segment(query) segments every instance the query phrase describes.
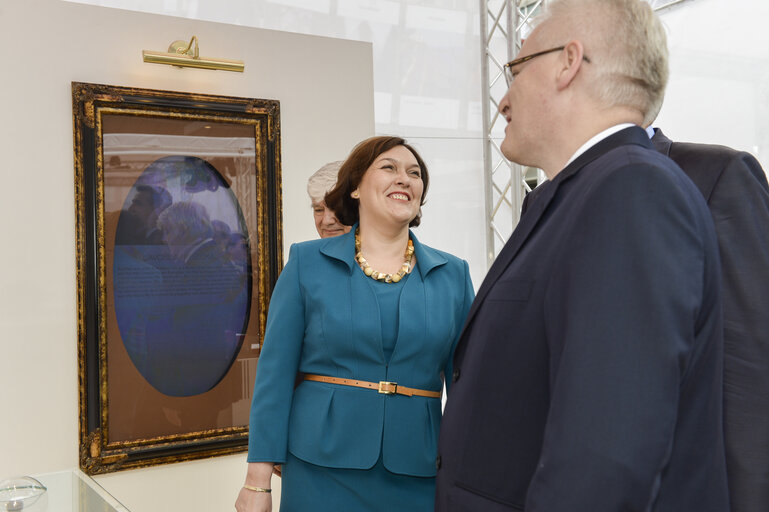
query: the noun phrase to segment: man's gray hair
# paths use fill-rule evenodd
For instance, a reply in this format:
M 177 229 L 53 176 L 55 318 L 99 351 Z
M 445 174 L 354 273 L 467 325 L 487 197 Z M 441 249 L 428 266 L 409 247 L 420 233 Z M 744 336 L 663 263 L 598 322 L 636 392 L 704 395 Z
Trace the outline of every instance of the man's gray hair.
M 196 202 L 178 202 L 173 204 L 161 213 L 158 219 L 158 224 L 162 231 L 167 231 L 173 229 L 183 237 L 186 243 L 190 243 L 193 241 L 206 239 L 211 237 L 213 233 L 209 215 L 205 206 Z
M 324 200 L 326 193 L 332 189 L 336 185 L 339 170 L 344 161 L 335 161 L 324 165 L 308 179 L 307 187 L 307 191 L 313 203 L 318 203 Z
M 627 106 L 638 110 L 644 115 L 644 127 L 655 119 L 661 108 L 669 73 L 667 43 L 664 27 L 648 3 L 641 0 L 549 0 L 541 23 L 548 20 L 557 20 L 563 40 L 555 41 L 555 45 L 567 43 L 570 39 L 577 39 L 583 42 L 586 55 L 594 68 L 597 99 L 608 106 Z M 560 25 L 564 20 L 568 20 L 564 25 Z

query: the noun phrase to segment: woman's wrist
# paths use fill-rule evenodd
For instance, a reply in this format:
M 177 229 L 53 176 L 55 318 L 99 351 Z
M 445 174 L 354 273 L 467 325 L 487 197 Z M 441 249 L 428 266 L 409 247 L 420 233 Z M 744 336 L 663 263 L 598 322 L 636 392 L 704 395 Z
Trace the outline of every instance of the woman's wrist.
M 244 488 L 248 489 L 250 487 L 265 489 L 271 489 L 271 482 L 272 472 L 274 464 L 269 462 L 256 462 L 254 463 L 249 463 Z

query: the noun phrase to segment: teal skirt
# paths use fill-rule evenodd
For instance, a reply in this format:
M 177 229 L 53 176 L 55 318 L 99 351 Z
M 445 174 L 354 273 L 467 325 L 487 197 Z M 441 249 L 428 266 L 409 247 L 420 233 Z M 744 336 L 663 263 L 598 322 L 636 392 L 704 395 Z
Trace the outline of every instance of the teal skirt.
M 419 477 L 396 474 L 389 471 L 383 465 L 381 455 L 375 466 L 368 470 L 330 468 L 311 464 L 295 457 L 289 452 L 287 462 L 283 465 L 280 504 L 280 512 L 432 512 L 434 508 L 435 477 Z

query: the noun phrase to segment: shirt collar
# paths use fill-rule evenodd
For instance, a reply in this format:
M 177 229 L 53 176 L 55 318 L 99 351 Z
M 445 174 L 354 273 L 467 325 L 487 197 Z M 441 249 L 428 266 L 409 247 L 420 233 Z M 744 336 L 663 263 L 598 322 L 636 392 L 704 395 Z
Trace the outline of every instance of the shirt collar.
M 576 151 L 563 167 L 567 167 L 573 161 L 590 148 L 611 135 L 631 126 L 636 126 L 632 123 L 623 123 L 616 125 L 602 131 L 591 138 L 580 147 Z
M 654 128 L 650 125 L 645 129 L 647 134 L 650 139 L 654 137 L 655 133 L 655 132 Z

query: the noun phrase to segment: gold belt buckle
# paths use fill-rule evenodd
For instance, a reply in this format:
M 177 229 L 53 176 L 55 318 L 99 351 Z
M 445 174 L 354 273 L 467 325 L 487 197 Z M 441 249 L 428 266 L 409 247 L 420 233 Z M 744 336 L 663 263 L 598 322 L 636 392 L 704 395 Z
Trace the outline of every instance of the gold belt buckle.
M 378 392 L 382 394 L 389 394 L 387 395 L 395 394 L 397 390 L 397 382 L 379 381 L 379 387 Z

